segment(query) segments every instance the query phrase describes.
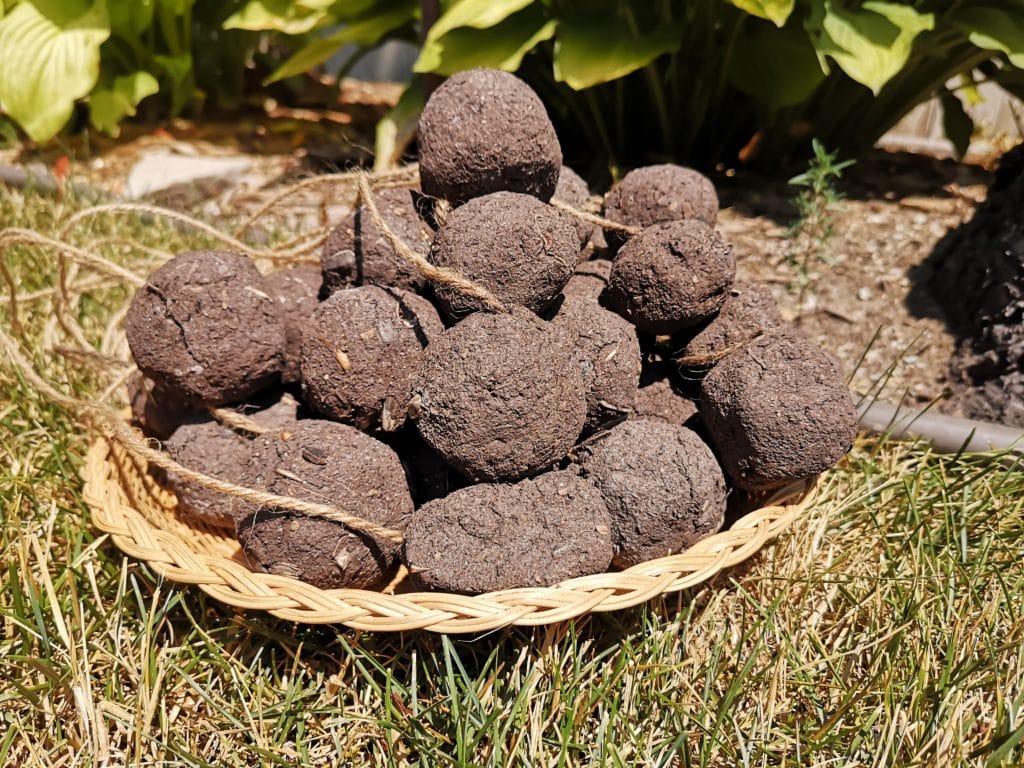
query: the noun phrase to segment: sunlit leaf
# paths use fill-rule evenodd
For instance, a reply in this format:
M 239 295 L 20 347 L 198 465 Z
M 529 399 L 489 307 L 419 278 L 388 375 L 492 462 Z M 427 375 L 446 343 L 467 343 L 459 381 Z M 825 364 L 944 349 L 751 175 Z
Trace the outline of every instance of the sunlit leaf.
M 1024 20 L 1019 12 L 1015 14 L 991 7 L 969 5 L 957 11 L 954 17 L 954 24 L 967 34 L 971 42 L 982 49 L 1003 52 L 1014 66 L 1024 69 Z
M 224 29 L 242 29 L 256 31 L 271 30 L 293 35 L 302 34 L 313 29 L 323 22 L 330 20 L 327 10 L 329 3 L 314 4 L 306 3 L 298 3 L 293 0 L 250 0 L 244 6 L 226 19 L 223 25 Z
M 477 29 L 484 29 L 495 26 L 513 14 L 534 3 L 534 0 L 456 0 L 431 27 L 426 39 L 426 45 L 430 44 L 457 27 L 471 27 Z
M 415 135 L 420 114 L 423 109 L 426 97 L 422 76 L 415 76 L 406 87 L 398 101 L 377 124 L 375 136 L 375 148 L 374 171 L 381 171 L 393 168 L 401 161 L 401 156 Z
M 148 29 L 152 21 L 154 9 L 154 0 L 107 0 L 107 9 L 111 28 L 113 33 L 122 37 L 138 36 Z
M 794 9 L 795 0 L 726 0 L 731 4 L 751 14 L 773 22 L 778 27 L 783 27 Z
M 101 82 L 91 93 L 89 99 L 89 115 L 91 124 L 97 129 L 115 136 L 119 135 L 119 124 L 123 118 L 135 115 L 138 104 L 145 98 L 158 92 L 159 86 L 155 77 L 148 72 L 140 71 L 117 77 L 108 83 Z

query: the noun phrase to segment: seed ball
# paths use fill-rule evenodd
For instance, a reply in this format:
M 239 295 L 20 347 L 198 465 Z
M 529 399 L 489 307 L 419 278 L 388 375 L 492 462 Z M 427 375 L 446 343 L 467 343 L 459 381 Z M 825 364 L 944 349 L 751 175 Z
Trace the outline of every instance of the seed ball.
M 613 264 L 607 292 L 608 306 L 635 324 L 639 331 L 656 335 L 668 335 L 697 324 L 713 316 L 726 300 L 736 269 L 732 249 L 713 229 L 695 218 L 653 225 L 629 241 L 619 252 Z
M 443 333 L 427 349 L 415 390 L 420 411 L 417 426 L 422 437 L 450 465 L 473 482 L 516 480 L 551 467 L 567 453 L 583 430 L 587 409 L 581 373 L 547 323 L 522 308 L 507 314 L 476 313 Z
M 530 87 L 513 75 L 493 69 L 474 69 L 455 74 L 433 92 L 423 110 L 418 125 L 421 187 L 426 195 L 445 199 L 456 205 L 486 194 L 507 190 L 531 195 L 547 203 L 555 191 L 562 161 L 562 154 L 557 136 L 540 99 Z
M 192 415 L 201 410 L 201 406 L 181 396 L 175 391 L 159 385 L 151 379 L 137 372 L 127 382 L 127 395 L 132 414 L 132 423 L 140 429 L 145 435 L 162 441 L 167 440 L 184 421 Z
M 282 375 L 282 382 L 293 383 L 300 381 L 300 366 L 302 327 L 308 321 L 317 305 L 322 283 L 320 269 L 315 265 L 300 265 L 270 273 L 264 277 L 272 296 L 278 301 L 285 319 L 285 334 L 286 338 L 285 365 Z
M 856 433 L 856 417 L 851 395 L 835 362 L 826 353 L 797 332 L 786 329 L 758 339 L 722 359 L 703 379 L 699 406 L 702 419 L 719 454 L 727 474 L 737 486 L 750 491 L 770 490 L 831 468 L 850 448 Z
M 615 549 L 614 564 L 625 567 L 682 551 L 721 527 L 726 509 L 726 488 L 723 473 L 709 447 L 692 430 L 660 422 L 636 420 L 617 425 L 602 437 L 579 448 L 578 460 L 584 474 L 600 490 L 611 514 Z
M 423 358 L 423 348 L 444 329 L 440 319 L 428 301 L 412 293 L 375 286 L 365 286 L 336 292 L 318 306 L 303 332 L 301 369 L 303 394 L 308 406 L 329 418 L 351 424 L 363 430 L 378 429 L 393 431 L 406 422 L 414 378 Z
M 699 408 L 694 401 L 677 393 L 666 378 L 638 389 L 635 394 L 632 419 L 662 422 L 680 427 L 694 427 Z
M 430 502 L 415 513 L 405 533 L 404 556 L 413 584 L 422 589 L 474 594 L 518 587 L 548 586 L 573 577 L 606 571 L 612 558 L 609 511 L 596 488 L 570 471 L 557 471 L 513 484 L 480 484 L 461 489 L 440 500 Z
M 723 305 L 714 319 L 686 344 L 682 352 L 682 358 L 701 362 L 695 364 L 713 365 L 715 360 L 732 347 L 748 342 L 760 334 L 777 329 L 784 324 L 777 305 L 769 290 L 761 286 L 750 284 L 738 283 L 733 285 Z
M 274 494 L 331 506 L 371 522 L 399 531 L 404 529 L 414 508 L 400 460 L 388 446 L 349 426 L 325 421 L 308 420 L 297 422 L 293 431 L 278 436 L 261 447 L 262 459 L 277 457 L 272 473 L 265 473 L 266 490 Z M 239 521 L 238 538 L 250 563 L 267 572 L 292 577 L 321 588 L 371 588 L 387 581 L 397 563 L 399 544 L 352 530 L 338 522 L 279 509 L 263 509 Z
M 580 368 L 587 402 L 587 414 L 584 432 L 592 432 L 626 418 L 630 414 L 641 371 L 641 358 L 639 342 L 634 328 L 624 319 L 589 300 L 577 297 L 567 297 L 552 321 L 552 326 L 567 346 L 568 353 Z
M 596 302 L 600 299 L 607 287 L 612 267 L 612 261 L 605 259 L 596 259 L 585 261 L 578 265 L 574 273 L 562 291 L 563 295 L 567 297 L 580 297 Z
M 243 399 L 274 382 L 283 368 L 286 342 L 284 317 L 261 274 L 246 256 L 226 251 L 195 251 L 178 255 L 157 269 L 134 295 L 126 317 L 126 338 L 139 369 L 154 381 L 180 395 L 212 406 Z
M 396 287 L 418 292 L 425 284 L 425 278 L 413 267 L 396 254 L 391 244 L 377 227 L 363 204 L 353 210 L 328 236 L 323 246 L 320 259 L 325 291 L 331 293 L 350 287 L 370 284 Z M 381 216 L 392 232 L 414 251 L 425 258 L 428 254 L 433 232 L 421 215 L 414 190 L 396 188 L 374 191 L 374 201 Z
M 247 439 L 207 415 L 197 414 L 183 423 L 166 442 L 165 446 L 172 459 L 185 467 L 227 482 L 237 483 L 245 469 L 248 455 Z M 233 520 L 230 514 L 231 499 L 219 492 L 183 478 L 172 472 L 167 472 L 166 485 L 177 495 L 179 511 L 214 525 L 232 527 Z
M 407 479 L 414 502 L 418 507 L 434 499 L 441 498 L 466 485 L 467 481 L 450 467 L 420 436 L 411 423 L 407 425 L 403 429 L 388 436 L 388 444 L 398 455 L 406 472 Z
M 579 244 L 571 218 L 531 196 L 509 192 L 499 192 L 475 199 L 453 210 L 436 234 L 431 250 L 431 260 L 435 265 L 446 268 L 489 290 L 503 303 L 524 306 L 538 313 L 548 306 L 569 280 L 578 262 Z M 484 308 L 482 301 L 439 283 L 433 285 L 442 311 L 456 318 Z
M 578 210 L 590 213 L 597 213 L 592 204 L 589 189 L 585 180 L 567 166 L 562 166 L 553 198 L 568 204 Z M 596 229 L 595 225 L 575 218 L 573 222 L 577 232 L 581 246 L 580 255 L 581 261 L 585 252 L 583 248 L 590 240 Z
M 619 223 L 642 228 L 658 223 L 686 219 L 697 219 L 713 227 L 717 220 L 719 202 L 713 183 L 705 176 L 694 170 L 672 164 L 659 164 L 636 169 L 628 173 L 605 196 L 604 217 Z M 606 236 L 611 246 L 618 248 L 629 238 L 625 233 L 609 230 Z

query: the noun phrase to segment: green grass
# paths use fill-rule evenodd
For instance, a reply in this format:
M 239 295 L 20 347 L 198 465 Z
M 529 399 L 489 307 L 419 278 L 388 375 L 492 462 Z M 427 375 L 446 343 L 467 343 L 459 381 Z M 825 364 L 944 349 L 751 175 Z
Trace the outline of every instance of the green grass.
M 1007 459 L 937 456 L 911 445 L 865 439 L 823 484 L 820 500 L 792 529 L 749 561 L 698 589 L 658 599 L 635 609 L 535 630 L 510 629 L 473 637 L 368 634 L 334 627 L 306 627 L 227 609 L 196 590 L 166 583 L 92 531 L 77 477 L 87 440 L 69 417 L 23 381 L 5 359 L 0 374 L 0 493 L 3 511 L 0 551 L 0 766 L 173 765 L 498 765 L 553 766 L 1008 765 L 1024 763 L 1024 471 Z M 95 391 L 100 377 L 78 374 L 43 348 L 52 307 L 46 297 L 21 307 L 36 364 L 77 391 Z M 173 251 L 204 243 L 179 228 L 123 217 L 93 223 L 94 236 L 108 230 Z M 61 210 L 47 198 L 0 191 L 0 223 L 52 231 Z M 54 254 L 19 246 L 7 254 L 23 292 L 53 284 Z M 117 289 L 98 293 L 78 308 L 78 317 L 91 335 L 101 335 L 111 311 L 126 295 Z M 125 263 L 138 255 L 112 245 L 105 253 Z

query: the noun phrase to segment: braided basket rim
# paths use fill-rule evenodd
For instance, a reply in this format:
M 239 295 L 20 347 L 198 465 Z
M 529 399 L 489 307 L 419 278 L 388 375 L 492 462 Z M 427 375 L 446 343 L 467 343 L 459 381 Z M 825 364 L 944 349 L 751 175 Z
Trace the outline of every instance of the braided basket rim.
M 681 553 L 648 561 L 624 570 L 577 577 L 549 587 L 514 588 L 475 596 L 435 592 L 389 593 L 356 589 L 321 589 L 294 578 L 249 570 L 237 543 L 226 531 L 177 515 L 174 496 L 151 477 L 144 462 L 111 437 L 98 437 L 90 444 L 82 471 L 83 495 L 95 528 L 108 535 L 122 552 L 149 565 L 159 575 L 173 582 L 193 585 L 224 604 L 247 610 L 261 610 L 284 620 L 312 624 L 342 624 L 355 629 L 382 632 L 421 630 L 447 634 L 484 632 L 512 625 L 536 626 L 562 622 L 592 612 L 614 611 L 638 605 L 659 595 L 690 588 L 751 557 L 788 526 L 814 502 L 817 489 L 816 478 L 791 486 L 773 497 L 771 502 L 740 517 L 730 528 L 709 536 Z

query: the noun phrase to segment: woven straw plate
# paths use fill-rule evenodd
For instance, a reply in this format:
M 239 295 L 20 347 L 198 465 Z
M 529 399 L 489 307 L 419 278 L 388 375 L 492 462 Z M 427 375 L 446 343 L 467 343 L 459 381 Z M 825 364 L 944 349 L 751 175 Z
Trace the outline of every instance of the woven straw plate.
M 665 593 L 693 587 L 753 555 L 799 516 L 813 501 L 816 484 L 809 480 L 776 495 L 769 504 L 739 518 L 731 528 L 704 539 L 683 553 L 654 560 L 624 570 L 570 579 L 552 587 L 511 589 L 475 596 L 441 593 L 390 593 L 350 589 L 323 590 L 295 579 L 250 570 L 238 544 L 226 531 L 177 515 L 175 497 L 152 479 L 144 462 L 111 438 L 100 438 L 90 447 L 83 470 L 85 499 L 91 510 L 94 526 L 108 534 L 123 553 L 148 563 L 158 574 L 174 582 L 195 585 L 219 601 L 238 608 L 266 611 L 279 618 L 304 623 L 339 623 L 361 630 L 394 631 L 422 629 L 443 633 L 481 632 L 511 625 L 541 625 L 564 621 L 587 613 L 628 608 Z

